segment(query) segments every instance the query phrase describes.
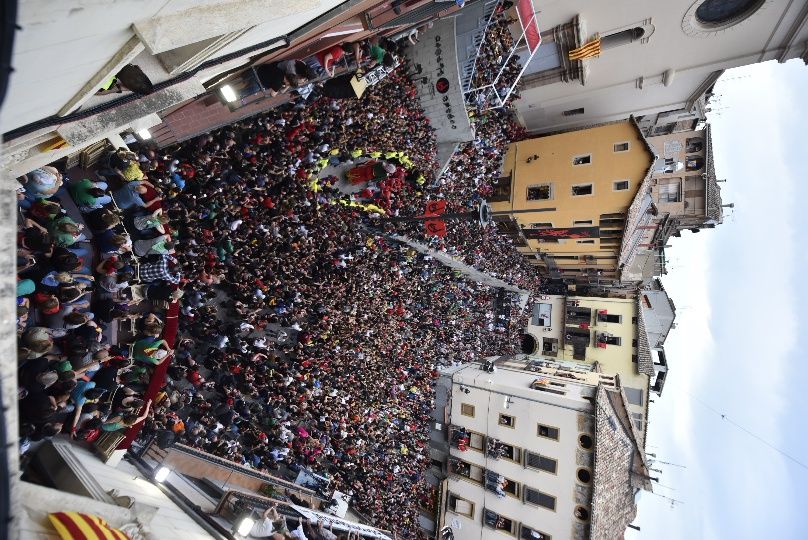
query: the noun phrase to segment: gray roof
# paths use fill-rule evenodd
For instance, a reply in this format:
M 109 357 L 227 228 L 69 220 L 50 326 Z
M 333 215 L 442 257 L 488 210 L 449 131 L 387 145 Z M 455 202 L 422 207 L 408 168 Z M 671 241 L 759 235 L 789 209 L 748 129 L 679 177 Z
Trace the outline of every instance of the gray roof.
M 720 188 L 718 184 L 715 170 L 714 157 L 712 145 L 711 128 L 708 123 L 705 129 L 706 150 L 705 155 L 706 189 L 706 214 L 709 219 L 713 219 L 718 223 L 723 223 L 723 214 L 721 194 Z
M 637 368 L 638 372 L 653 377 L 655 373 L 648 336 L 646 331 L 643 313 L 642 296 L 640 293 L 636 299 L 637 335 Z
M 637 489 L 652 490 L 644 453 L 639 436 L 628 412 L 627 400 L 622 390 L 607 390 L 603 385 L 599 385 L 596 395 L 596 433 L 590 529 L 590 539 L 595 540 L 613 540 L 622 538 L 627 526 L 636 518 L 637 510 L 635 495 Z
M 626 213 L 625 227 L 623 233 L 620 253 L 618 259 L 618 267 L 622 266 L 631 255 L 635 244 L 632 239 L 641 218 L 652 206 L 652 202 L 650 198 L 651 186 L 651 179 L 655 160 L 657 155 L 656 151 L 644 135 L 635 118 L 631 116 L 630 121 L 635 127 L 645 147 L 651 156 L 651 162 L 645 176 L 641 182 L 633 200 Z

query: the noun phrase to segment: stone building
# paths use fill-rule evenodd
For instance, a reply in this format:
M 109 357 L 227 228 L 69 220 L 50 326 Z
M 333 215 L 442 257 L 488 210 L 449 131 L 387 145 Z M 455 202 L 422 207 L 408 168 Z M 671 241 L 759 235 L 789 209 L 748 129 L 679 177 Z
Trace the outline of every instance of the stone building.
M 535 133 L 546 133 L 592 125 L 628 117 L 649 117 L 653 123 L 659 114 L 677 117 L 682 121 L 695 111 L 703 116 L 703 98 L 724 71 L 731 68 L 771 60 L 782 62 L 796 58 L 808 61 L 808 5 L 787 0 L 674 0 L 662 2 L 638 2 L 631 0 L 600 1 L 596 0 L 537 2 L 543 42 L 540 51 L 527 67 L 522 83 L 522 98 L 516 104 L 526 129 Z M 600 56 L 573 60 L 568 59 L 570 51 L 598 38 L 600 42 Z
M 643 445 L 631 418 L 619 375 L 607 375 L 569 362 L 549 362 L 536 358 L 501 358 L 479 365 L 467 365 L 451 368 L 441 375 L 449 397 L 437 411 L 432 440 L 433 475 L 440 479 L 439 528 L 457 538 L 501 539 L 503 533 L 522 539 L 599 538 L 618 539 L 637 515 L 636 495 L 639 490 L 652 490 Z

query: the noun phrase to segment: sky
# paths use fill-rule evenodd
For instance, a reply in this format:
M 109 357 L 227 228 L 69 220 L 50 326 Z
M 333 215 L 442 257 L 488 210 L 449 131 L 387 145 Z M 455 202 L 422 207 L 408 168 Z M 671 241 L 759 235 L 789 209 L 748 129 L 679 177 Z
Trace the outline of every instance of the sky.
M 670 333 L 665 348 L 670 370 L 663 393 L 650 407 L 647 451 L 656 455 L 660 480 L 654 492 L 683 502 L 673 504 L 660 496 L 643 493 L 639 501 L 638 532 L 628 531 L 626 539 L 764 539 L 783 540 L 808 538 L 807 500 L 808 468 L 796 464 L 754 436 L 808 464 L 808 396 L 803 377 L 808 359 L 808 334 L 800 331 L 801 324 L 808 321 L 808 280 L 801 277 L 808 264 L 803 233 L 808 231 L 808 212 L 799 193 L 808 183 L 806 176 L 808 109 L 808 68 L 799 60 L 780 64 L 769 62 L 728 71 L 716 86 L 717 99 L 710 115 L 716 168 L 724 203 L 735 203 L 735 210 L 725 209 L 724 223 L 714 229 L 673 239 L 667 252 L 668 274 L 662 280 L 677 308 L 677 328 Z

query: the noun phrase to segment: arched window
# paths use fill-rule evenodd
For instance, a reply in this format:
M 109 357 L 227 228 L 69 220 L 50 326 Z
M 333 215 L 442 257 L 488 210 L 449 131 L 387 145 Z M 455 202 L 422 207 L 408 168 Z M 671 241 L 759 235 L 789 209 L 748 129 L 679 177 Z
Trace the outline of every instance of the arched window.
M 638 26 L 601 37 L 601 50 L 606 50 L 628 44 L 643 38 L 645 34 L 645 29 Z

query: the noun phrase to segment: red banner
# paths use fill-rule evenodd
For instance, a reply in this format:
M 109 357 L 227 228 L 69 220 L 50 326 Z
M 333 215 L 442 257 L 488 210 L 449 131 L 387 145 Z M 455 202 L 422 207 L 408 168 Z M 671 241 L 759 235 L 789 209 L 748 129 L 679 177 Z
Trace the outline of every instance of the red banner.
M 426 234 L 440 237 L 444 237 L 447 231 L 446 227 L 446 223 L 442 220 L 438 219 L 432 219 L 424 222 Z
M 523 28 L 530 53 L 534 53 L 541 43 L 541 38 L 532 0 L 519 0 L 516 6 L 522 28 Z
M 430 216 L 444 214 L 446 207 L 446 200 L 435 200 L 427 202 L 426 206 L 425 215 Z

